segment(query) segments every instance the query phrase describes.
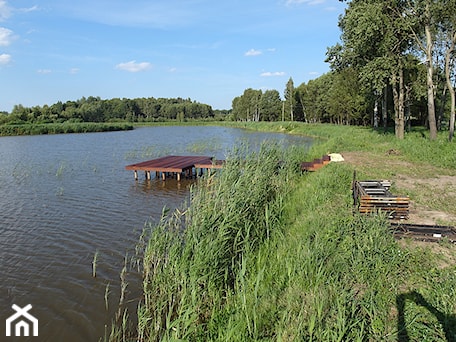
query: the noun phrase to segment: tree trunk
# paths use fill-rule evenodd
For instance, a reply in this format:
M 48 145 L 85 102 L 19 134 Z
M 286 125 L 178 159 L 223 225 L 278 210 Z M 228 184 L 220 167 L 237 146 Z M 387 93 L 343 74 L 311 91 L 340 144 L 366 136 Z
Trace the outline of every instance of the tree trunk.
M 376 97 L 374 106 L 373 121 L 373 126 L 374 128 L 378 128 L 378 98 Z
M 447 96 L 447 92 L 448 88 L 447 87 L 447 83 L 445 83 L 440 103 L 440 107 L 438 112 L 437 121 L 437 130 L 440 131 L 442 130 L 442 124 L 445 107 Z
M 398 71 L 398 75 L 394 75 L 392 79 L 393 96 L 394 100 L 395 116 L 395 134 L 398 139 L 404 139 L 404 82 L 403 71 L 401 67 Z
M 450 95 L 451 102 L 450 117 L 449 137 L 449 141 L 452 141 L 454 135 L 455 125 L 455 109 L 456 105 L 455 90 L 453 85 L 451 81 L 451 72 L 450 63 L 453 52 L 454 53 L 456 41 L 456 32 L 454 32 L 452 38 L 451 43 L 445 54 L 445 72 L 447 85 Z
M 302 107 L 303 113 L 303 121 L 306 122 L 307 122 L 306 109 L 304 104 L 303 99 L 301 95 L 299 95 L 300 97 L 300 102 Z
M 404 76 L 402 66 L 399 71 L 399 98 L 397 118 L 396 133 L 397 138 L 402 139 L 404 139 L 405 123 L 404 119 L 405 115 L 404 116 L 405 110 L 405 95 L 404 80 Z
M 290 115 L 291 121 L 294 121 L 293 105 L 293 100 L 291 98 L 290 105 Z
M 388 122 L 387 124 L 388 118 L 387 112 L 388 94 L 388 87 L 389 86 L 385 85 L 384 90 L 384 92 L 382 104 L 382 113 L 384 132 L 388 131 L 387 130 L 387 128 Z
M 429 3 L 426 3 L 426 15 L 428 19 L 426 25 L 425 24 L 426 42 L 427 74 L 427 85 L 428 107 L 428 116 L 430 135 L 430 140 L 435 140 L 437 137 L 437 129 L 435 111 L 434 93 L 433 76 L 433 54 L 432 56 L 433 48 L 433 43 L 430 25 L 430 20 L 431 16 L 430 12 Z
M 406 89 L 405 96 L 405 123 L 406 131 L 409 132 L 411 131 L 411 116 L 410 103 L 411 101 L 410 96 L 411 90 L 411 86 L 406 86 L 405 89 Z

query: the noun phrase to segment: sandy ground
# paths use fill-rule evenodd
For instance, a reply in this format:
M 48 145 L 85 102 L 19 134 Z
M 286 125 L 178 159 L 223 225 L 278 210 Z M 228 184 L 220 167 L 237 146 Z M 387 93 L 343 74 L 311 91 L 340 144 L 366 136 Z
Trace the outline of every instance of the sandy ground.
M 407 170 L 396 174 L 390 181 L 401 191 L 407 192 L 408 189 L 412 192 L 419 188 L 419 192 L 424 196 L 429 196 L 430 199 L 444 196 L 445 199 L 450 199 L 449 203 L 456 203 L 456 176 L 442 175 L 423 178 L 419 176 L 414 176 L 423 172 L 413 172 L 420 166 L 402 161 L 398 158 L 388 158 L 387 155 L 397 155 L 395 151 L 386 151 L 386 159 L 381 159 L 372 158 L 368 153 L 361 152 L 353 152 L 341 153 L 346 162 L 354 166 L 355 170 L 358 169 L 374 168 L 378 167 L 378 163 L 388 163 L 388 165 L 396 166 L 398 170 Z M 456 215 L 448 212 L 436 210 L 434 205 L 432 209 L 424 204 L 425 200 L 421 200 L 419 205 L 410 195 L 410 205 L 409 218 L 407 222 L 416 224 L 437 225 L 445 225 L 456 226 Z M 429 250 L 433 254 L 437 256 L 436 260 L 438 268 L 454 267 L 456 264 L 456 248 L 453 246 L 408 239 L 401 239 L 397 241 L 403 248 Z M 431 175 L 440 173 L 430 166 L 426 173 Z
M 456 176 L 441 175 L 431 178 L 420 178 L 415 176 L 411 176 L 412 172 L 409 174 L 396 174 L 394 179 L 390 179 L 398 189 L 409 190 L 414 190 L 418 188 L 426 189 L 432 195 L 437 194 L 446 198 L 456 198 Z M 410 197 L 410 211 L 408 223 L 427 224 L 432 225 L 443 224 L 456 226 L 456 215 L 450 213 L 429 208 L 422 204 L 418 204 Z M 369 157 L 366 153 L 354 152 L 341 153 L 347 163 L 352 164 L 356 168 L 361 166 L 365 167 L 376 167 L 376 163 L 383 162 Z M 416 168 L 416 166 L 400 160 L 390 160 L 387 162 L 403 168 L 407 168 L 411 169 Z

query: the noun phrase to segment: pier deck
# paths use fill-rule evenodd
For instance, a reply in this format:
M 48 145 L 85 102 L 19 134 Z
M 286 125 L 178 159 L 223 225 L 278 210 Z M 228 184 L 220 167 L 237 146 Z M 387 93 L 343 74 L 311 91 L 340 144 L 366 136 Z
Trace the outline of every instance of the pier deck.
M 203 169 L 222 168 L 224 163 L 222 160 L 214 161 L 212 157 L 204 156 L 178 156 L 170 155 L 134 164 L 128 165 L 124 168 L 127 170 L 133 170 L 135 174 L 135 179 L 138 179 L 137 171 L 145 171 L 147 179 L 151 179 L 151 172 L 156 172 L 157 178 L 160 172 L 164 181 L 166 178 L 167 174 L 171 174 L 176 175 L 178 181 L 184 172 L 187 176 L 193 174 L 193 169 Z

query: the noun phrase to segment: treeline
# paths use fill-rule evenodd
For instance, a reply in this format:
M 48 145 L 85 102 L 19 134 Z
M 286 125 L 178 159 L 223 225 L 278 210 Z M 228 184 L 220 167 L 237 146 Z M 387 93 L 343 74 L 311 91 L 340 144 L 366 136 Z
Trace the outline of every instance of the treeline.
M 284 92 L 285 97 L 283 101 L 278 90 L 263 90 L 246 89 L 242 95 L 235 98 L 232 103 L 231 119 L 237 121 L 299 121 L 311 123 L 330 123 L 348 125 L 384 125 L 389 126 L 394 125 L 394 102 L 391 87 L 387 93 L 386 102 L 383 103 L 388 115 L 380 116 L 381 106 L 380 101 L 383 93 L 373 93 L 364 87 L 359 74 L 354 68 L 344 70 L 332 71 L 306 83 L 300 84 L 296 89 L 293 85 L 293 79 L 290 77 Z M 411 125 L 426 125 L 428 120 L 425 95 L 416 96 L 414 101 L 407 102 L 407 122 Z M 448 99 L 444 99 L 445 103 L 440 107 L 439 116 L 440 127 L 444 126 L 444 121 L 449 116 L 444 116 L 448 106 Z M 423 69 L 421 74 L 426 75 Z M 413 112 L 413 116 L 409 113 Z
M 344 124 L 369 125 L 380 127 L 394 126 L 397 138 L 404 138 L 404 132 L 414 124 L 428 126 L 430 139 L 435 139 L 438 130 L 449 130 L 449 141 L 453 137 L 455 125 L 456 41 L 456 0 L 436 1 L 430 0 L 414 1 L 364 0 L 341 1 L 348 3 L 347 9 L 338 21 L 341 32 L 341 43 L 328 48 L 326 62 L 330 63 L 330 72 L 295 88 L 291 77 L 285 88 L 283 102 L 278 91 L 248 89 L 240 96 L 233 100 L 233 119 L 253 121 L 295 120 L 309 122 L 322 122 Z
M 168 121 L 172 120 L 185 121 L 189 119 L 204 120 L 213 119 L 215 114 L 211 106 L 193 101 L 189 99 L 175 98 L 171 99 L 161 98 L 156 99 L 152 97 L 150 98 L 122 99 L 116 98 L 107 100 L 91 96 L 87 98 L 84 97 L 76 101 L 58 102 L 49 106 L 49 105 L 29 107 L 25 107 L 21 105 L 15 105 L 10 114 L 4 112 L 0 116 L 0 124 L 19 124 L 30 123 L 37 124 L 48 123 L 79 122 L 113 122 L 117 121 L 138 122 Z

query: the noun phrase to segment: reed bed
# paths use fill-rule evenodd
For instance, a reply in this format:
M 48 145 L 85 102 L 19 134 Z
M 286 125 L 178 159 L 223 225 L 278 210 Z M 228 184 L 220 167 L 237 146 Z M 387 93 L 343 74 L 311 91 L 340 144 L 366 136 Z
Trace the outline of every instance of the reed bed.
M 345 130 L 322 126 L 319 133 L 324 139 L 307 153 L 298 147 L 282 150 L 274 146 L 264 146 L 254 154 L 243 146 L 232 152 L 223 171 L 202 179 L 191 191 L 189 204 L 180 209 L 166 214 L 158 224 L 146 226 L 137 247 L 138 258 L 135 262 L 143 276 L 142 297 L 138 304 L 137 321 L 134 325 L 125 311 L 104 340 L 115 341 L 407 341 L 454 341 L 456 337 L 456 272 L 454 247 L 444 242 L 436 247 L 446 249 L 447 263 L 430 248 L 412 248 L 394 240 L 387 219 L 382 216 L 365 217 L 353 215 L 350 188 L 354 169 L 348 164 L 332 163 L 315 173 L 301 174 L 298 169 L 299 162 L 341 148 L 347 151 L 368 151 L 380 156 L 386 148 L 396 148 L 417 142 L 421 137 L 412 137 L 410 142 L 392 143 L 376 132 L 349 128 Z M 421 156 L 415 151 L 403 151 L 404 160 L 428 163 L 441 160 L 440 168 L 451 159 L 445 146 L 442 158 Z M 291 132 L 309 128 L 292 125 Z M 436 150 L 435 144 L 423 149 Z M 317 136 L 319 127 L 311 127 Z M 363 173 L 369 176 L 369 170 L 365 169 Z M 454 172 L 456 165 L 447 171 Z
M 0 125 L 0 136 L 32 135 L 54 134 L 73 133 L 103 132 L 112 131 L 129 130 L 133 130 L 133 125 L 126 123 L 106 123 L 84 122 L 65 122 L 63 123 L 51 123 L 33 124 L 29 123 L 17 124 L 10 124 Z

